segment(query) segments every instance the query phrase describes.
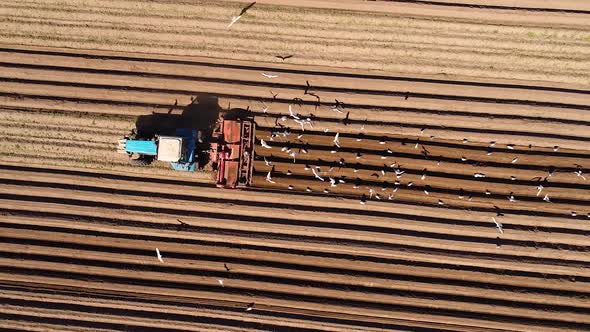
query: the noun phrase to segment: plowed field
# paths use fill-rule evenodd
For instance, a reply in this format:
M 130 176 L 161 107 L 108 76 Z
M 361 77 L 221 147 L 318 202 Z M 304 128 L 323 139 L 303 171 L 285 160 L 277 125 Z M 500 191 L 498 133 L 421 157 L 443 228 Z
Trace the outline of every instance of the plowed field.
M 136 2 L 107 2 L 81 1 L 56 4 L 50 1 L 12 3 L 2 8 L 4 41 L 28 45 L 0 44 L 0 329 L 28 331 L 557 331 L 590 331 L 590 180 L 590 105 L 585 37 L 590 6 L 573 0 L 539 6 L 536 1 L 441 1 L 358 2 L 343 1 L 338 12 L 331 1 L 299 2 L 317 8 L 316 19 L 334 18 L 321 24 L 355 21 L 348 11 L 367 11 L 367 17 L 359 17 L 358 28 L 373 14 L 377 22 L 392 22 L 388 15 L 414 16 L 413 24 L 460 24 L 492 12 L 486 22 L 520 37 L 523 29 L 558 27 L 578 33 L 565 34 L 578 49 L 564 42 L 564 52 L 573 55 L 532 72 L 520 54 L 497 71 L 473 61 L 450 67 L 454 74 L 473 74 L 481 78 L 434 74 L 443 66 L 431 58 L 412 58 L 434 66 L 408 74 L 393 74 L 404 69 L 395 66 L 373 73 L 367 64 L 379 64 L 378 56 L 345 64 L 335 50 L 291 41 L 301 58 L 273 64 L 261 55 L 262 47 L 229 57 L 230 41 L 218 47 L 222 60 L 206 52 L 174 52 L 154 42 L 153 49 L 119 49 L 112 44 L 70 44 L 76 34 L 64 26 L 93 30 L 97 24 L 112 25 L 114 16 L 128 24 L 127 29 L 136 29 Z M 125 155 L 116 154 L 117 140 L 145 119 L 181 119 L 236 108 L 247 110 L 257 125 L 253 187 L 246 190 L 221 190 L 214 186 L 211 172 L 175 173 L 161 162 L 145 168 L 130 168 Z M 176 28 L 195 14 L 178 11 L 185 4 L 158 0 L 146 13 Z M 223 3 L 217 6 L 205 3 L 199 17 L 225 35 L 226 15 L 241 4 Z M 259 14 L 277 23 L 289 1 L 261 1 Z M 50 46 L 88 47 L 182 54 L 186 56 L 29 46 L 44 38 Z M 235 27 L 249 44 L 264 27 L 246 19 Z M 17 41 L 15 23 L 44 15 L 47 21 L 29 24 Z M 301 9 L 294 6 L 288 34 L 299 35 Z M 440 32 L 469 40 L 458 27 Z M 41 37 L 38 28 L 63 22 L 44 32 L 55 38 Z M 164 40 L 165 24 L 161 31 L 144 34 Z M 353 35 L 370 43 L 379 43 L 366 35 Z M 62 18 L 57 5 L 73 14 Z M 550 55 L 531 49 L 531 56 Z M 89 16 L 106 19 L 85 23 Z

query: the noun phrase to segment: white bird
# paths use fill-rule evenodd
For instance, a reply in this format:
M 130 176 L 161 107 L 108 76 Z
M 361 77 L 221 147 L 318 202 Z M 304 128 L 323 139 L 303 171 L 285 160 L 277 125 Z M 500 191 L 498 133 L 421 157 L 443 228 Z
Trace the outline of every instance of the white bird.
M 508 200 L 511 202 L 516 202 L 516 200 L 512 193 L 510 193 L 509 197 L 508 195 Z
M 266 181 L 273 184 L 276 183 L 276 182 L 272 180 L 271 174 L 272 170 L 268 172 L 266 177 Z
M 274 75 L 270 74 L 262 73 L 263 76 L 270 79 L 275 78 L 279 77 L 277 76 L 279 75 Z
M 338 131 L 335 135 L 334 140 L 333 140 L 335 145 L 339 148 L 340 148 L 339 135 Z
M 463 144 L 467 144 L 468 143 L 468 139 L 466 138 L 463 139 Z
M 297 152 L 293 151 L 288 155 L 291 156 L 293 159 L 293 163 L 297 162 L 296 161 L 296 153 Z
M 157 259 L 162 263 L 164 263 L 162 256 L 158 248 L 156 248 Z
M 516 157 L 510 162 L 512 163 L 516 163 L 519 159 L 520 158 Z
M 438 205 L 444 205 L 444 202 L 443 201 L 439 199 L 438 201 Z
M 546 194 L 543 199 L 543 201 L 551 203 L 550 199 L 548 195 L 549 194 Z
M 255 305 L 255 303 L 253 302 L 249 304 L 248 305 L 246 309 L 246 311 L 250 311 L 254 309 Z
M 484 178 L 485 176 L 485 174 L 481 173 L 475 173 L 474 176 L 476 178 Z
M 553 151 L 557 151 L 561 148 L 560 147 L 556 145 L 556 146 L 553 147 Z
M 508 144 L 506 147 L 509 149 L 513 150 L 514 149 L 514 145 L 512 144 Z
M 224 286 L 223 280 L 219 279 L 218 278 L 218 282 L 223 288 Z
M 577 215 L 578 214 L 574 211 L 572 211 L 571 214 L 571 216 L 576 217 Z
M 329 128 L 325 128 L 324 131 L 326 134 L 329 130 Z
M 248 10 L 256 4 L 256 2 L 253 2 L 243 8 L 242 9 L 238 16 L 234 17 L 233 16 L 232 22 L 228 25 L 228 29 L 229 28 L 241 18 Z
M 309 187 L 307 187 L 306 190 L 306 192 L 312 192 L 312 189 Z
M 574 174 L 575 174 L 579 177 L 581 177 L 585 182 L 586 180 L 586 179 L 583 175 L 582 170 L 577 170 L 579 171 L 575 171 Z
M 329 178 L 329 179 L 331 187 L 335 187 L 337 186 L 336 184 L 336 180 L 334 178 L 330 177 Z
M 312 168 L 312 171 L 315 177 L 316 178 L 323 182 L 324 180 L 325 179 L 321 177 L 317 172 L 315 168 Z
M 495 224 L 498 229 L 499 232 L 503 234 L 503 228 L 502 224 L 495 219 L 495 217 L 492 217 L 492 220 Z
M 343 112 L 339 109 L 337 107 L 333 107 L 331 110 L 338 113 L 342 114 Z
M 272 166 L 272 162 L 268 161 L 266 157 L 264 155 L 263 157 L 264 161 L 266 166 Z
M 370 194 L 369 198 L 372 198 L 375 193 L 375 191 L 371 188 L 369 188 L 369 194 Z
M 495 146 L 496 142 L 495 141 L 491 141 L 489 146 L 491 147 Z
M 288 185 L 288 189 L 291 190 L 295 189 L 294 188 L 294 186 L 290 185 Z
M 261 146 L 268 149 L 271 149 L 271 145 L 270 147 L 262 138 L 260 141 Z
M 467 162 L 467 158 L 463 156 L 461 157 L 461 161 L 465 162 L 466 160 Z
M 262 105 L 263 103 L 263 107 L 262 111 L 263 113 L 267 113 L 267 112 L 269 108 L 269 106 L 268 106 L 263 102 L 265 101 L 261 101 Z
M 288 106 L 290 116 L 297 120 L 301 120 L 300 119 L 297 115 L 295 115 L 292 110 L 292 106 L 290 103 Z
M 538 197 L 544 188 L 543 185 L 540 185 L 536 187 L 538 190 L 538 192 L 536 196 Z

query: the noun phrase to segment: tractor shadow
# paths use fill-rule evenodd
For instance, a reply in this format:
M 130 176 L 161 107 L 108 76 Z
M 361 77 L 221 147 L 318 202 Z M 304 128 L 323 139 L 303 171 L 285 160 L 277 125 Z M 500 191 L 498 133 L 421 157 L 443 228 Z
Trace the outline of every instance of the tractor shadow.
M 144 139 L 150 139 L 157 135 L 164 136 L 174 136 L 177 129 L 194 129 L 200 131 L 203 141 L 197 143 L 195 158 L 200 168 L 209 163 L 209 154 L 210 144 L 205 138 L 211 137 L 213 131 L 218 122 L 217 121 L 222 110 L 217 96 L 201 93 L 196 95 L 192 102 L 185 106 L 172 106 L 169 110 L 140 116 L 136 119 L 136 128 L 137 138 Z

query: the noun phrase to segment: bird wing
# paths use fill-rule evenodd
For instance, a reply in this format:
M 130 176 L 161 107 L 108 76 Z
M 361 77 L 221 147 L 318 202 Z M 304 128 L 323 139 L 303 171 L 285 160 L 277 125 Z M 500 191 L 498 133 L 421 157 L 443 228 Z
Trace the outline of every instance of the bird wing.
M 158 260 L 163 263 L 163 260 L 160 252 L 158 248 L 156 248 L 156 252 Z
M 316 168 L 312 168 L 312 171 L 315 177 L 322 181 L 324 181 L 324 179 L 319 175 L 315 169 Z
M 244 14 L 252 7 L 257 3 L 255 2 L 253 2 L 251 3 L 247 6 L 242 9 L 240 13 L 240 16 Z
M 229 28 L 238 21 L 241 17 L 241 15 L 235 17 L 233 17 L 231 22 L 230 23 L 227 27 L 228 28 Z

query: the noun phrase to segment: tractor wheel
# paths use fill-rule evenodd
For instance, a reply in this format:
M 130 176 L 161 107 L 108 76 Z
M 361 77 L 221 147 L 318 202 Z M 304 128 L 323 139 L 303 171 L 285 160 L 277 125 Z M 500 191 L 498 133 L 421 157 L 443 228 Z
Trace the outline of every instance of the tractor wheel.
M 147 166 L 153 163 L 154 159 L 153 157 L 149 156 L 140 156 L 139 158 L 135 159 L 129 159 L 129 161 L 130 165 L 135 166 Z

